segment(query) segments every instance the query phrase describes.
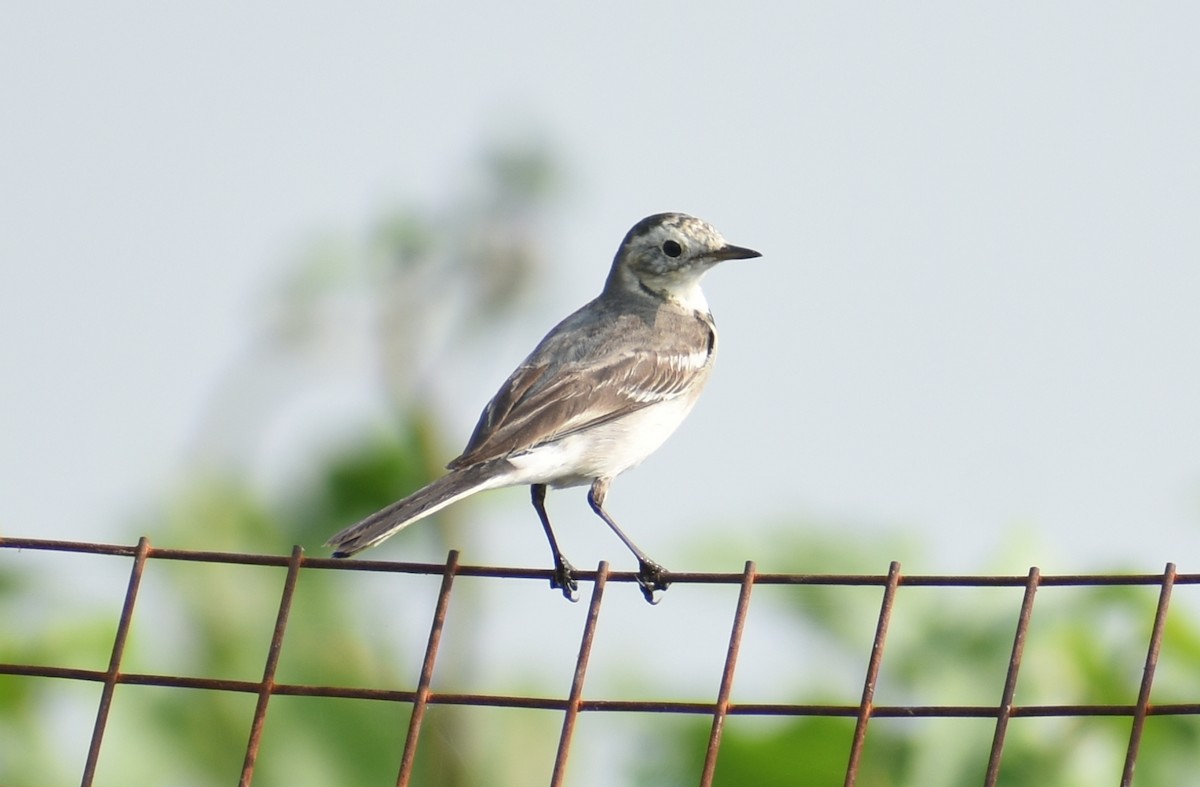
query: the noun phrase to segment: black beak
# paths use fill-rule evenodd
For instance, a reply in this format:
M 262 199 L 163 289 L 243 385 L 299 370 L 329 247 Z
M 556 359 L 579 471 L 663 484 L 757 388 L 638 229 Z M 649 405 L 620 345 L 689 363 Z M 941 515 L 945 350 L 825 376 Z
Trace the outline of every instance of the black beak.
M 734 245 L 727 245 L 715 251 L 712 256 L 718 260 L 745 259 L 761 257 L 761 253 L 751 249 Z

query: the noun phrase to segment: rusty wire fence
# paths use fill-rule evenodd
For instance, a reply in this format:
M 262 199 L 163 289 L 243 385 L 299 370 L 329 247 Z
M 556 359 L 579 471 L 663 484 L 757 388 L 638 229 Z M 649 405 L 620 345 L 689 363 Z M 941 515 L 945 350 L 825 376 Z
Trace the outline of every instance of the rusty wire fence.
M 550 570 L 460 565 L 458 553 L 452 550 L 444 564 L 308 558 L 297 545 L 288 556 L 154 548 L 144 537 L 135 546 L 6 537 L 0 540 L 0 550 L 30 550 L 128 557 L 132 563 L 107 670 L 91 670 L 44 664 L 0 663 L 0 675 L 23 679 L 51 679 L 102 684 L 81 784 L 93 784 L 117 685 L 133 685 L 198 689 L 254 695 L 258 700 L 249 720 L 239 784 L 250 786 L 273 696 L 298 696 L 377 700 L 411 707 L 407 728 L 396 735 L 404 738 L 395 784 L 409 785 L 428 707 L 435 705 L 535 709 L 562 714 L 554 767 L 545 777 L 551 786 L 564 785 L 576 723 L 584 713 L 686 714 L 711 718 L 700 778 L 701 785 L 712 785 L 727 719 L 737 716 L 778 717 L 839 717 L 855 720 L 844 785 L 858 784 L 862 754 L 874 718 L 973 718 L 995 721 L 983 784 L 989 787 L 999 782 L 1009 721 L 1020 717 L 1120 717 L 1130 721 L 1120 785 L 1131 785 L 1148 716 L 1200 716 L 1200 701 L 1165 704 L 1151 703 L 1151 693 L 1174 586 L 1200 584 L 1200 574 L 1178 573 L 1172 563 L 1160 574 L 1043 575 L 1034 567 L 1025 575 L 960 576 L 944 575 L 902 575 L 900 563 L 892 562 L 885 575 L 759 573 L 750 561 L 741 573 L 671 573 L 673 584 L 736 585 L 739 590 L 721 673 L 713 676 L 716 701 L 680 701 L 587 699 L 584 686 L 607 585 L 635 581 L 632 572 L 612 572 L 603 561 L 594 572 L 580 572 L 580 580 L 592 583 L 569 691 L 563 698 L 433 691 L 431 686 L 456 578 L 479 577 L 498 582 L 513 579 L 550 579 Z M 303 571 L 348 571 L 441 576 L 416 686 L 402 690 L 278 682 L 276 674 L 298 580 Z M 286 570 L 261 680 L 246 681 L 124 671 L 123 659 L 144 570 L 149 560 L 276 567 Z M 766 585 L 879 587 L 880 603 L 869 654 L 865 654 L 861 698 L 857 704 L 736 703 L 731 700 L 739 653 L 754 589 Z M 901 587 L 1024 588 L 1021 603 L 1013 612 L 1014 633 L 1001 695 L 993 705 L 885 705 L 874 701 L 897 592 Z M 1136 700 L 1133 704 L 1013 704 L 1037 592 L 1046 587 L 1148 586 L 1157 590 L 1157 603 L 1145 646 L 1145 658 Z

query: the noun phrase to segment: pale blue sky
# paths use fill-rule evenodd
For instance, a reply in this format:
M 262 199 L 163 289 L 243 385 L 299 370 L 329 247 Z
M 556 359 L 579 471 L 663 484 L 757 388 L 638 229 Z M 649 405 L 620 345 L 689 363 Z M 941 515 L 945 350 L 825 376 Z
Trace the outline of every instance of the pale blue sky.
M 1169 559 L 1186 571 L 1200 546 L 1200 90 L 1199 10 L 1189 4 L 622 4 L 599 8 L 557 3 L 416 6 L 401 3 L 177 4 L 12 3 L 0 11 L 0 370 L 0 526 L 6 534 L 106 541 L 128 536 L 124 517 L 181 470 L 201 406 L 240 350 L 257 299 L 287 256 L 320 229 L 354 232 L 395 200 L 435 204 L 462 185 L 470 155 L 497 129 L 534 127 L 553 143 L 568 166 L 569 188 L 551 217 L 556 266 L 526 322 L 508 326 L 512 351 L 460 381 L 447 413 L 463 441 L 494 388 L 546 328 L 597 292 L 619 237 L 641 216 L 666 209 L 693 212 L 765 258 L 718 268 L 705 283 L 722 335 L 722 354 L 710 389 L 689 421 L 658 455 L 614 486 L 611 509 L 647 551 L 672 567 L 683 529 L 797 511 L 825 519 L 939 545 L 908 571 L 997 568 L 992 552 L 1014 526 L 1033 539 L 1010 570 L 1038 561 L 1047 572 L 1117 564 L 1155 572 Z M 625 556 L 570 491 L 551 500 L 577 565 Z M 491 534 L 473 558 L 541 565 L 546 556 L 530 514 L 510 499 L 503 515 L 528 530 L 511 546 Z

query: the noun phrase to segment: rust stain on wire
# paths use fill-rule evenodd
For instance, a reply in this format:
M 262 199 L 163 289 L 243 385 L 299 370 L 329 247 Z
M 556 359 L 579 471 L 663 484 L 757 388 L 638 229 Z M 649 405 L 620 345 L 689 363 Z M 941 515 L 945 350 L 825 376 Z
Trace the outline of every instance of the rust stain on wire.
M 1036 593 L 1040 579 L 1040 570 L 1031 566 L 1020 610 L 1001 701 L 985 776 L 985 787 L 994 787 L 998 781 L 1000 761 L 1008 724 L 1013 712 L 1013 704 L 1020 665 Z
M 280 605 L 275 626 L 270 644 L 262 681 L 259 685 L 257 701 L 239 783 L 240 787 L 250 787 L 256 762 L 268 705 L 274 686 L 274 681 L 283 639 L 289 616 L 304 550 L 298 545 L 293 548 L 281 596 Z
M 1145 721 L 1149 707 L 1149 699 L 1162 641 L 1172 588 L 1176 578 L 1176 567 L 1174 563 L 1168 563 L 1162 576 L 1160 593 L 1146 658 L 1143 675 L 1133 717 L 1130 737 L 1120 787 L 1130 787 L 1133 781 L 1133 776 Z
M 543 710 L 565 712 L 569 701 L 559 698 L 469 693 L 429 693 L 427 704 Z M 258 694 L 261 684 L 255 681 L 134 673 L 121 673 L 116 680 L 117 684 L 150 686 Z M 276 683 L 271 694 L 278 696 L 296 696 L 412 703 L 418 698 L 416 691 Z M 710 702 L 647 700 L 580 700 L 579 712 L 639 712 L 713 716 L 717 704 Z M 861 713 L 861 705 L 761 703 L 730 703 L 727 715 L 793 717 L 803 716 L 856 718 Z M 871 718 L 998 718 L 998 708 L 993 705 L 919 705 L 877 706 L 872 707 Z M 1135 704 L 1090 705 L 1086 704 L 1019 705 L 1012 709 L 1011 718 L 1096 716 L 1111 717 L 1133 717 L 1138 710 Z M 106 672 L 47 666 L 1 663 L 0 674 L 105 682 Z M 1200 703 L 1147 704 L 1146 716 L 1200 716 Z
M 445 563 L 428 563 L 306 557 L 302 561 L 302 567 L 312 569 L 438 575 L 445 572 Z M 151 548 L 148 558 L 212 563 L 288 567 L 289 555 L 276 555 Z M 26 538 L 0 538 L 0 549 L 54 551 L 134 557 L 138 551 L 136 546 Z M 887 585 L 888 575 L 757 573 L 754 585 L 883 586 Z M 902 584 L 906 586 L 947 587 L 1025 587 L 1027 575 L 912 575 L 904 577 Z M 1042 575 L 1040 587 L 1083 586 L 1120 586 L 1161 585 L 1162 573 L 1147 574 L 1102 574 Z M 549 569 L 463 565 L 455 572 L 459 576 L 548 580 L 553 572 Z M 672 572 L 670 581 L 681 584 L 739 584 L 744 580 L 741 572 Z M 1200 572 L 1175 575 L 1174 585 L 1200 584 Z M 608 581 L 636 582 L 635 572 L 609 572 Z M 579 571 L 576 576 L 587 581 L 595 581 L 595 571 Z
M 271 695 L 378 700 L 413 705 L 397 785 L 410 781 L 423 718 L 429 704 L 534 709 L 565 713 L 554 777 L 561 783 L 577 716 L 585 712 L 628 712 L 706 715 L 713 719 L 703 778 L 712 778 L 725 718 L 731 715 L 789 717 L 836 717 L 857 719 L 845 784 L 854 784 L 870 718 L 990 718 L 996 721 L 985 785 L 996 785 L 1009 720 L 1013 718 L 1072 717 L 1129 717 L 1132 721 L 1122 785 L 1130 787 L 1147 716 L 1200 716 L 1200 702 L 1151 705 L 1150 697 L 1173 586 L 1200 584 L 1200 573 L 1180 574 L 1173 563 L 1159 574 L 1085 574 L 1045 576 L 1033 567 L 1026 576 L 1004 575 L 976 576 L 934 575 L 900 577 L 899 564 L 893 563 L 886 575 L 815 574 L 760 574 L 748 563 L 743 573 L 672 572 L 672 582 L 682 584 L 740 584 L 741 590 L 717 702 L 641 700 L 583 700 L 582 689 L 604 587 L 608 581 L 634 582 L 633 572 L 610 572 L 603 562 L 596 572 L 578 572 L 579 578 L 596 582 L 569 698 L 431 692 L 430 685 L 454 576 L 546 581 L 552 572 L 546 569 L 459 565 L 456 550 L 441 564 L 304 557 L 299 546 L 289 556 L 154 548 L 145 537 L 132 545 L 0 537 L 0 551 L 36 550 L 133 558 L 133 564 L 107 670 L 93 670 L 44 665 L 0 663 L 0 674 L 103 683 L 82 782 L 85 787 L 92 785 L 116 686 L 126 684 L 257 694 L 258 699 L 243 766 L 242 785 L 250 782 Z M 417 689 L 413 690 L 274 683 L 275 671 L 298 576 L 302 569 L 377 572 L 443 576 Z M 262 681 L 246 681 L 120 671 L 145 562 L 153 559 L 287 568 L 288 572 Z M 729 698 L 751 587 L 765 584 L 885 588 L 861 702 L 857 705 L 765 703 L 730 703 Z M 948 705 L 874 706 L 873 700 L 891 608 L 899 585 L 918 587 L 1023 587 L 1025 591 L 1000 706 Z M 1013 706 L 1015 689 L 1036 591 L 1043 587 L 1158 586 L 1159 598 L 1137 702 L 1123 705 L 1076 704 Z
M 103 738 L 116 686 L 120 677 L 120 668 L 131 623 L 135 604 L 149 549 L 149 540 L 143 536 L 139 541 L 134 554 L 134 560 L 110 658 L 108 670 L 102 675 L 104 683 L 81 783 L 82 787 L 88 787 L 93 783 Z
M 873 699 L 882 660 L 883 651 L 897 588 L 900 581 L 900 564 L 894 560 L 890 565 L 874 638 L 861 700 L 858 710 L 856 722 L 845 780 L 845 787 L 852 787 L 856 782 L 858 769 L 862 751 L 864 747 L 868 723 L 873 711 Z
M 582 703 L 582 689 L 593 643 L 601 603 L 608 576 L 608 562 L 601 561 L 598 568 L 586 619 L 565 714 L 551 779 L 551 787 L 561 787 L 565 776 L 567 759 L 575 725 Z
M 754 561 L 747 561 L 742 576 L 742 581 L 734 617 L 716 704 L 713 710 L 713 718 L 701 778 L 701 787 L 708 787 L 712 784 L 725 720 L 728 713 L 735 669 L 756 572 Z
M 459 551 L 451 550 L 443 567 L 443 577 L 437 600 L 424 659 L 416 691 L 412 701 L 413 705 L 397 780 L 397 787 L 406 787 L 410 781 L 415 760 L 417 744 L 425 712 L 430 699 L 430 684 L 448 608 L 450 594 L 458 566 Z

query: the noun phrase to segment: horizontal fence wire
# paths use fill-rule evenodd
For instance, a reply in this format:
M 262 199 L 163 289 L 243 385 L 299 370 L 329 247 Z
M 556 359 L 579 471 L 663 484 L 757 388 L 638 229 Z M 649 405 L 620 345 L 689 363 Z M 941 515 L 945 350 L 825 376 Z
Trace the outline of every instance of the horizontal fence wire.
M 410 784 L 425 712 L 430 705 L 536 709 L 562 712 L 564 717 L 550 785 L 563 785 L 576 721 L 581 713 L 624 712 L 705 715 L 712 719 L 700 784 L 712 785 L 725 721 L 730 716 L 791 717 L 838 717 L 856 720 L 844 785 L 853 787 L 872 718 L 982 718 L 996 720 L 984 785 L 997 784 L 1008 722 L 1013 718 L 1060 717 L 1130 717 L 1131 728 L 1120 784 L 1131 785 L 1147 716 L 1200 716 L 1200 702 L 1153 704 L 1149 701 L 1172 590 L 1175 586 L 1200 584 L 1200 574 L 1178 573 L 1172 563 L 1160 574 L 1080 574 L 1044 575 L 1035 567 L 1026 575 L 903 575 L 897 562 L 884 575 L 761 573 L 749 562 L 742 573 L 671 572 L 671 583 L 740 586 L 716 701 L 609 700 L 585 699 L 582 690 L 607 582 L 637 582 L 636 573 L 610 571 L 603 561 L 596 571 L 576 571 L 577 579 L 594 583 L 568 698 L 472 693 L 434 692 L 430 688 L 455 577 L 552 580 L 552 569 L 459 565 L 457 550 L 443 564 L 305 557 L 297 545 L 288 556 L 155 548 L 143 537 L 135 546 L 26 538 L 0 538 L 0 550 L 29 550 L 129 557 L 133 561 L 107 670 L 90 670 L 42 664 L 0 663 L 0 674 L 103 683 L 82 780 L 84 787 L 93 782 L 116 685 L 137 685 L 245 693 L 257 695 L 239 784 L 250 787 L 271 697 L 275 695 L 375 700 L 409 704 L 413 708 L 404 736 L 403 752 L 396 782 L 399 787 Z M 297 581 L 303 569 L 442 576 L 418 684 L 411 690 L 275 682 L 275 675 Z M 121 664 L 147 560 L 159 560 L 279 567 L 287 570 L 262 680 L 249 681 L 121 671 Z M 753 588 L 764 585 L 879 587 L 883 594 L 859 704 L 737 703 L 730 701 L 738 656 Z M 1024 592 L 999 705 L 875 705 L 874 695 L 898 587 L 1023 587 Z M 1022 654 L 1037 591 L 1044 587 L 1157 586 L 1159 595 L 1136 703 L 1013 705 Z

